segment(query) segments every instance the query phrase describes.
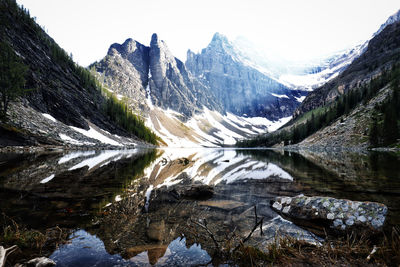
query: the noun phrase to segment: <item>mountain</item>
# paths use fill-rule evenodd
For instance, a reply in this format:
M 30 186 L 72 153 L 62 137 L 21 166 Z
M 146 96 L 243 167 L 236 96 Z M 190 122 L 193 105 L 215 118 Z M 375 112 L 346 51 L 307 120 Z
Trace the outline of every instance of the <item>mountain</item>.
M 354 58 L 351 65 L 346 68 L 336 79 L 327 83 L 310 93 L 298 108 L 293 116 L 298 116 L 308 111 L 316 108 L 332 101 L 344 93 L 359 86 L 369 80 L 375 75 L 379 75 L 382 70 L 397 60 L 398 56 L 398 51 L 393 47 L 388 47 L 385 42 L 389 43 L 393 46 L 396 46 L 396 40 L 389 40 L 395 38 L 390 36 L 392 33 L 388 32 L 382 34 L 383 30 L 388 26 L 400 21 L 400 10 L 388 19 L 373 36 L 374 36 L 371 40 L 366 42 L 355 50 L 361 52 L 360 55 Z
M 336 77 L 348 67 L 353 61 L 356 58 L 362 54 L 367 46 L 368 41 L 353 48 L 343 51 L 338 52 L 332 55 L 322 59 L 318 62 L 295 66 L 294 68 L 289 66 L 287 72 L 282 72 L 277 75 L 277 79 L 282 83 L 290 87 L 305 90 L 311 91 L 323 85 Z
M 222 107 L 210 90 L 195 79 L 193 79 L 183 63 L 172 55 L 164 41 L 160 40 L 157 35 L 153 33 L 149 47 L 141 44 L 131 39 L 127 39 L 123 44 L 114 44 L 110 47 L 106 57 L 100 61 L 95 63 L 89 67 L 97 73 L 97 77 L 117 94 L 125 97 L 133 109 L 139 112 L 143 112 L 148 113 L 152 105 L 165 109 L 171 109 L 182 114 L 184 120 L 190 118 L 195 112 L 199 112 L 203 106 L 215 110 L 222 111 Z
M 12 0 L 5 0 L 0 2 L 1 19 L 0 27 L 1 41 L 10 46 L 15 53 L 28 68 L 25 89 L 28 93 L 17 101 L 10 104 L 9 113 L 9 121 L 0 125 L 0 146 L 17 145 L 93 146 L 132 146 L 137 143 L 142 143 L 133 133 L 133 126 L 129 129 L 123 125 L 121 121 L 129 119 L 135 120 L 135 116 L 124 113 L 122 104 L 105 97 L 95 79 L 87 70 L 75 64 L 65 51 L 58 46 L 35 22 L 30 16 L 28 11 L 22 9 Z M 140 121 L 136 119 L 137 125 L 134 127 L 141 127 L 142 133 L 151 134 Z M 106 108 L 111 108 L 113 104 L 114 118 L 108 114 Z M 117 112 L 119 114 L 118 121 L 115 117 Z
M 209 45 L 198 54 L 196 54 L 189 50 L 187 54 L 186 66 L 191 73 L 204 84 L 211 88 L 226 110 L 240 116 L 259 117 L 265 117 L 271 120 L 277 120 L 281 118 L 290 116 L 299 103 L 299 99 L 307 93 L 302 91 L 292 90 L 274 79 L 263 73 L 247 60 L 239 50 L 222 34 L 216 33 L 213 37 Z
M 335 77 L 341 72 L 357 57 L 366 49 L 367 41 L 350 49 L 343 50 L 320 58 L 300 62 L 280 57 L 271 52 L 261 48 L 256 45 L 241 35 L 230 43 L 236 52 L 236 57 L 240 58 L 240 61 L 253 68 L 258 70 L 267 76 L 272 78 L 291 89 L 297 90 L 310 91 L 324 84 Z
M 381 25 L 377 32 L 376 33 L 375 32 L 373 36 L 375 36 L 382 32 L 386 27 L 387 26 L 389 25 L 400 21 L 400 11 L 399 9 L 396 13 L 389 17 L 385 23 Z
M 212 72 L 219 76 L 217 68 L 225 68 L 227 79 L 224 86 L 235 83 L 235 87 L 227 87 L 221 88 L 222 84 L 213 83 L 193 73 L 186 64 L 175 58 L 169 50 L 165 42 L 159 39 L 157 35 L 153 34 L 149 46 L 141 44 L 131 39 L 127 39 L 123 44 L 112 44 L 109 49 L 107 55 L 101 60 L 90 65 L 91 72 L 97 77 L 100 82 L 104 83 L 110 92 L 126 103 L 146 120 L 146 125 L 159 135 L 168 146 L 215 146 L 233 144 L 239 139 L 248 137 L 269 130 L 273 130 L 287 121 L 304 93 L 291 90 L 241 62 L 229 65 L 222 61 L 215 65 L 217 69 Z M 241 105 L 241 109 L 234 109 L 233 102 L 237 106 Z M 229 103 L 227 99 L 236 99 Z M 241 91 L 242 95 L 238 95 L 237 91 Z M 224 51 L 226 57 L 231 57 Z M 247 97 L 243 97 L 244 91 Z
M 248 146 L 256 146 L 263 145 L 270 146 L 279 143 L 279 145 L 296 144 L 301 147 L 311 147 L 317 149 L 326 148 L 356 149 L 379 146 L 388 146 L 397 144 L 400 136 L 399 126 L 400 112 L 400 100 L 399 96 L 400 90 L 400 21 L 389 24 L 369 41 L 364 53 L 355 59 L 340 75 L 321 87 L 318 88 L 309 94 L 296 111 L 292 121 L 275 133 L 260 136 L 249 141 L 244 141 L 239 145 Z
M 300 89 L 311 90 L 315 89 L 323 85 L 339 75 L 342 72 L 358 57 L 365 52 L 369 42 L 368 40 L 352 48 L 335 53 L 325 58 L 320 59 L 319 62 L 314 62 L 307 65 L 302 65 L 293 67 L 290 62 L 283 63 L 289 66 L 286 70 L 275 72 L 275 77 L 282 83 L 288 86 Z M 393 23 L 400 21 L 400 9 L 394 15 L 390 16 L 384 24 L 382 24 L 378 31 L 373 34 L 371 38 L 376 36 L 383 31 L 385 27 Z

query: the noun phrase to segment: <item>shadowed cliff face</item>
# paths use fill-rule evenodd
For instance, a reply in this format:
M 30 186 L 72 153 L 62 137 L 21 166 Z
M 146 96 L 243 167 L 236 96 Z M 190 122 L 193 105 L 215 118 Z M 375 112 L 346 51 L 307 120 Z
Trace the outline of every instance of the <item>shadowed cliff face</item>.
M 226 37 L 217 32 L 208 46 L 199 54 L 195 54 L 189 50 L 187 56 L 186 66 L 193 74 L 197 78 L 213 90 L 217 97 L 223 104 L 225 109 L 237 115 L 260 116 L 273 120 L 290 116 L 299 103 L 295 97 L 300 97 L 305 92 L 291 90 L 287 87 L 273 79 L 246 63 L 239 51 L 234 46 Z
M 26 83 L 25 88 L 27 92 L 25 105 L 29 105 L 39 112 L 50 114 L 59 121 L 67 125 L 89 129 L 88 120 L 101 128 L 113 133 L 123 135 L 127 135 L 123 130 L 118 127 L 104 115 L 101 109 L 105 101 L 100 92 L 91 86 L 88 86 L 83 80 L 82 76 L 76 74 L 79 69 L 66 53 L 57 45 L 53 39 L 49 36 L 26 14 L 22 15 L 23 11 L 16 4 L 11 1 L 0 1 L 1 20 L 0 27 L 1 37 L 5 41 L 9 43 L 16 53 L 29 68 L 26 77 Z
M 98 79 L 110 88 L 117 88 L 116 93 L 130 99 L 131 107 L 135 109 L 145 109 L 146 89 L 149 81 L 148 77 L 150 60 L 149 62 L 149 48 L 131 39 L 127 39 L 123 44 L 115 44 L 111 45 L 105 58 L 94 66 L 96 71 L 97 71 Z
M 127 39 L 122 45 L 118 44 L 113 44 L 110 48 L 107 56 L 99 62 L 92 65 L 91 68 L 96 71 L 97 78 L 106 85 L 120 97 L 127 97 L 127 101 L 135 111 L 147 113 L 153 105 L 166 109 L 171 109 L 182 114 L 184 119 L 191 117 L 194 113 L 200 111 L 204 106 L 210 109 L 222 112 L 222 106 L 211 90 L 203 85 L 191 76 L 183 63 L 172 55 L 164 41 L 158 39 L 157 35 L 153 34 L 149 47 L 143 45 L 131 39 Z

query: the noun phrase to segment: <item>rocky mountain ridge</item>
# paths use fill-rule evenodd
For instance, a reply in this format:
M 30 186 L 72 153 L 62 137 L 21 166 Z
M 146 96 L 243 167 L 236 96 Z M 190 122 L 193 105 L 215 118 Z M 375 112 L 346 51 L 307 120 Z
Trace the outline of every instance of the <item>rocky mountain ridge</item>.
M 379 76 L 381 71 L 386 69 L 398 59 L 399 53 L 397 46 L 399 41 L 396 35 L 396 25 L 400 20 L 400 10 L 388 19 L 373 36 L 373 38 L 362 45 L 359 49 L 360 55 L 354 58 L 351 65 L 347 66 L 337 77 L 311 92 L 297 109 L 294 114 L 295 117 L 325 104 L 331 102 L 339 96 L 370 81 L 374 77 Z
M 239 146 L 285 146 L 289 145 L 288 149 L 303 147 L 315 150 L 322 149 L 336 149 L 357 150 L 380 146 L 396 146 L 400 132 L 398 132 L 398 109 L 400 102 L 398 98 L 400 65 L 400 21 L 385 26 L 387 27 L 369 41 L 364 53 L 359 56 L 337 77 L 309 94 L 296 111 L 292 120 L 276 132 L 256 137 L 252 139 L 238 142 Z
M 299 104 L 299 100 L 306 92 L 291 89 L 263 73 L 245 59 L 241 53 L 227 37 L 217 32 L 213 37 L 209 45 L 198 54 L 196 54 L 189 50 L 187 56 L 186 65 L 193 75 L 213 90 L 224 106 L 225 110 L 240 116 L 244 115 L 251 117 L 265 117 L 271 120 L 275 120 L 291 115 L 295 107 Z
M 146 120 L 146 124 L 156 132 L 163 139 L 166 144 L 176 146 L 189 146 L 198 145 L 209 146 L 234 144 L 236 140 L 269 130 L 273 130 L 284 123 L 307 92 L 291 90 L 246 64 L 242 61 L 239 54 L 232 56 L 236 53 L 234 48 L 226 49 L 230 43 L 224 36 L 217 34 L 210 44 L 209 51 L 217 53 L 221 56 L 212 64 L 212 83 L 204 77 L 210 72 L 204 69 L 195 73 L 189 69 L 189 65 L 182 62 L 172 55 L 164 41 L 160 40 L 154 33 L 149 46 L 143 45 L 131 39 L 127 39 L 123 44 L 112 44 L 106 57 L 98 62 L 93 63 L 90 68 L 100 82 L 104 83 L 114 95 L 131 106 L 134 111 Z
M 136 137 L 126 131 L 106 115 L 103 108 L 106 104 L 107 100 L 100 90 L 94 85 L 94 78 L 89 76 L 85 69 L 75 64 L 65 51 L 60 48 L 51 37 L 46 34 L 40 26 L 36 24 L 27 11 L 19 7 L 15 1 L 11 0 L 0 1 L 1 20 L 0 31 L 4 42 L 8 43 L 29 69 L 26 76 L 26 83 L 25 88 L 29 92 L 18 101 L 10 104 L 10 108 L 8 113 L 9 121 L 0 125 L 1 136 L 0 141 L 0 146 L 17 145 L 83 146 L 132 146 L 136 143 L 142 143 Z M 122 138 L 120 143 L 118 138 Z
M 158 39 L 157 34 L 153 34 L 151 39 L 150 46 L 143 45 L 131 39 L 127 39 L 123 44 L 115 44 L 111 45 L 107 55 L 104 59 L 91 65 L 90 68 L 94 70 L 100 81 L 104 83 L 115 93 L 121 98 L 126 97 L 126 99 L 133 109 L 139 112 L 143 112 L 147 115 L 153 105 L 157 106 L 164 109 L 171 109 L 182 114 L 182 119 L 186 120 L 200 110 L 204 106 L 214 110 L 222 111 L 222 107 L 213 95 L 214 93 L 197 81 L 193 79 L 183 63 L 172 55 L 164 41 Z

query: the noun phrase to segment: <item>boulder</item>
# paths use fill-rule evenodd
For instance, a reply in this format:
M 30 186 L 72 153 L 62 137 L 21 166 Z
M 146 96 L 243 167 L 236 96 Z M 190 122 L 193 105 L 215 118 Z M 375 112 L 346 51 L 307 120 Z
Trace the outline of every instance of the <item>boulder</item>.
M 311 229 L 311 231 L 316 230 L 316 234 L 323 234 L 325 230 L 332 230 L 337 233 L 343 232 L 349 230 L 357 230 L 368 231 L 374 233 L 381 231 L 386 220 L 387 208 L 384 204 L 373 202 L 366 202 L 354 201 L 343 199 L 337 199 L 329 197 L 313 196 L 315 197 L 299 196 L 294 197 L 279 197 L 272 201 L 272 208 L 280 214 L 296 223 Z

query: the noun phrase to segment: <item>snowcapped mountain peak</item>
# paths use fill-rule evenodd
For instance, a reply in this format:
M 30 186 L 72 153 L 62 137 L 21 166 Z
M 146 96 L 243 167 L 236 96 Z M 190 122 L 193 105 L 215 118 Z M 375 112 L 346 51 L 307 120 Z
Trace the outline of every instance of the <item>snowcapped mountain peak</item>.
M 400 21 L 400 11 L 399 9 L 396 13 L 389 17 L 385 23 L 381 25 L 381 26 L 377 32 L 372 36 L 374 36 L 378 35 L 381 31 L 382 32 L 385 27 L 396 22 Z
M 230 42 L 228 38 L 224 35 L 217 32 L 216 32 L 213 37 L 206 49 L 210 49 L 221 52 L 225 52 L 225 53 L 229 54 L 235 58 L 236 56 L 235 48 L 233 46 L 232 42 Z
M 227 43 L 229 42 L 227 37 L 224 35 L 218 32 L 217 32 L 213 35 L 212 42 L 219 42 L 217 41 L 223 42 L 227 42 Z

